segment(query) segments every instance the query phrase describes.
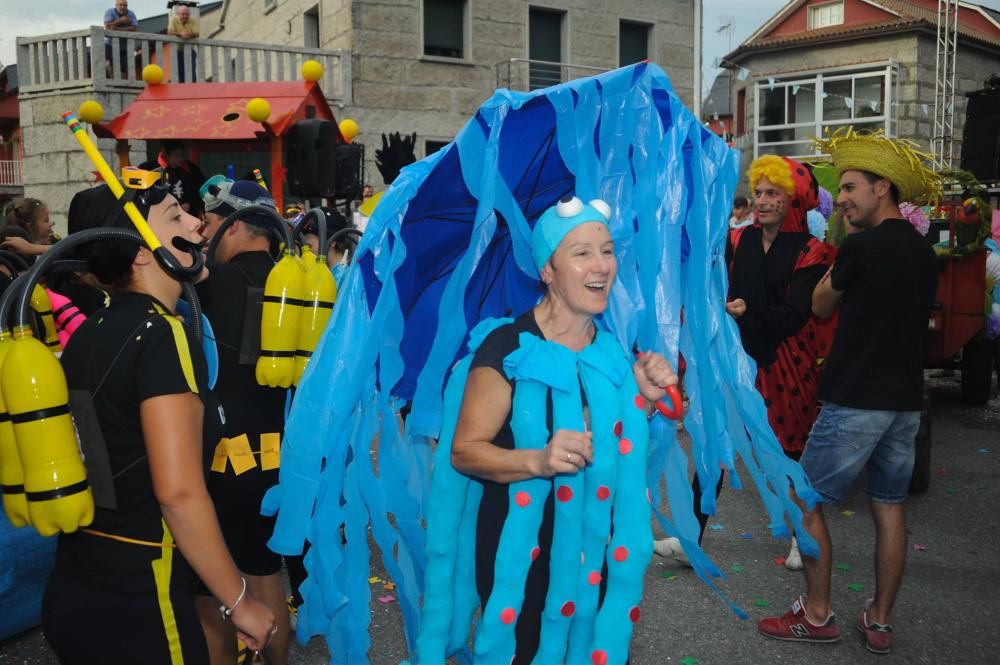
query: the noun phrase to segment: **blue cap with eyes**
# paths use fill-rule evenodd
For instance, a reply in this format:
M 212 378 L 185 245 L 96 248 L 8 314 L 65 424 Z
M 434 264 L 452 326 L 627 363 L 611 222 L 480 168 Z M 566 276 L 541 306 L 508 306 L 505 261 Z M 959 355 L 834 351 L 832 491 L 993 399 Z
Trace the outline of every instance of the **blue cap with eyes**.
M 585 205 L 578 197 L 573 196 L 564 198 L 543 213 L 536 222 L 532 234 L 531 243 L 533 260 L 540 271 L 562 241 L 575 227 L 587 222 L 596 222 L 607 225 L 611 217 L 611 210 L 606 202 L 596 199 Z

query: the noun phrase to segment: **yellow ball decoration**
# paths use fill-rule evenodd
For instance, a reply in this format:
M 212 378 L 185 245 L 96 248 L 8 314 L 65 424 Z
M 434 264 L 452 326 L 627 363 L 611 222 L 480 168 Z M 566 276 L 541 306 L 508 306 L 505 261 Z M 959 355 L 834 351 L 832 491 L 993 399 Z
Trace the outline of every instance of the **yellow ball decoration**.
M 359 127 L 356 121 L 350 118 L 346 118 L 339 123 L 339 128 L 342 135 L 349 143 L 359 133 Z
M 148 85 L 159 85 L 164 79 L 165 75 L 163 70 L 159 65 L 153 64 L 149 64 L 144 67 L 142 71 L 142 80 Z
M 266 122 L 271 112 L 270 103 L 266 100 L 260 97 L 251 99 L 247 104 L 246 109 L 247 115 L 252 121 L 260 123 Z
M 315 60 L 310 59 L 303 62 L 301 69 L 301 73 L 304 80 L 311 82 L 315 82 L 322 78 L 324 70 L 322 64 Z
M 101 104 L 93 100 L 89 100 L 82 103 L 79 108 L 78 113 L 79 119 L 87 123 L 93 124 L 100 123 L 104 117 L 104 110 Z

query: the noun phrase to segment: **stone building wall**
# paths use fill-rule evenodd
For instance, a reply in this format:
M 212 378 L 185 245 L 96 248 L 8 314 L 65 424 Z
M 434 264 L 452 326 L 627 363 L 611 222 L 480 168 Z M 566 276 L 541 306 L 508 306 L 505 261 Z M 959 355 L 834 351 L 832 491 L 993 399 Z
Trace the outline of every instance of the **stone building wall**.
M 468 56 L 463 60 L 422 56 L 422 0 L 281 0 L 265 14 L 265 0 L 247 0 L 243 3 L 230 2 L 222 28 L 214 37 L 228 40 L 303 45 L 303 12 L 318 7 L 322 48 L 349 48 L 352 52 L 353 98 L 333 109 L 338 118 L 353 117 L 362 130 L 356 140 L 366 145 L 368 178 L 378 187 L 381 183 L 374 165 L 374 150 L 380 146 L 382 132 L 417 133 L 416 157 L 424 157 L 426 141 L 449 141 L 498 86 L 498 63 L 528 56 L 528 25 L 529 3 L 525 0 L 469 0 Z M 683 102 L 691 105 L 694 74 L 693 32 L 694 14 L 693 0 L 622 0 L 614 4 L 599 0 L 549 0 L 538 6 L 564 12 L 565 63 L 610 69 L 617 66 L 619 18 L 652 24 L 650 58 L 665 68 Z M 237 4 L 250 7 L 236 11 Z
M 42 200 L 48 207 L 57 233 L 64 236 L 67 231 L 67 214 L 74 193 L 93 185 L 95 168 L 63 121 L 62 113 L 77 110 L 82 101 L 95 100 L 103 105 L 106 119 L 117 116 L 136 94 L 128 92 L 96 93 L 89 89 L 79 89 L 74 91 L 21 98 L 20 107 L 23 147 L 24 195 Z M 115 141 L 110 139 L 97 139 L 88 127 L 88 132 L 109 164 L 117 171 L 118 162 L 114 152 Z M 130 141 L 130 160 L 134 165 L 146 160 L 145 141 Z

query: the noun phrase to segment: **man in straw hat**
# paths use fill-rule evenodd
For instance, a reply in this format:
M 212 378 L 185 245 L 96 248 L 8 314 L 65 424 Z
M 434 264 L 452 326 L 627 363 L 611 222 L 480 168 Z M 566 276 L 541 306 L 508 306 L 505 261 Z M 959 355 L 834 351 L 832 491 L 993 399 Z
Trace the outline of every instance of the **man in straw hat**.
M 829 155 L 840 176 L 838 203 L 851 230 L 833 266 L 814 289 L 812 307 L 816 316 L 829 316 L 840 303 L 840 320 L 816 397 L 824 403 L 800 460 L 814 487 L 826 502 L 840 502 L 864 467 L 867 471 L 867 493 L 876 528 L 876 591 L 858 617 L 857 628 L 865 637 L 868 651 L 888 654 L 893 633 L 888 620 L 902 579 L 907 547 L 904 508 L 915 457 L 915 442 L 923 396 L 922 373 L 925 357 L 927 324 L 936 289 L 937 263 L 931 247 L 901 215 L 898 204 L 904 201 L 915 203 L 935 196 L 940 180 L 924 163 L 929 156 L 914 149 L 912 142 L 889 139 L 880 133 L 861 135 L 849 128 L 816 141 L 820 151 Z M 820 558 L 803 557 L 808 596 L 800 596 L 786 614 L 761 620 L 757 627 L 766 636 L 790 641 L 833 642 L 841 637 L 831 607 L 830 589 L 832 545 L 820 505 L 810 510 L 804 505 L 804 525 L 820 545 Z

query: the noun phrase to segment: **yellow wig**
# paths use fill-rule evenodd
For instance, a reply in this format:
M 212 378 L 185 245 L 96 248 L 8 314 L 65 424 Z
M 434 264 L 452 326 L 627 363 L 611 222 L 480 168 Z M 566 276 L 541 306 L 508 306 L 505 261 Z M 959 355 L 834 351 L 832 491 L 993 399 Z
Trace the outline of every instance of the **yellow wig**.
M 755 189 L 759 181 L 764 177 L 791 197 L 795 196 L 795 188 L 789 163 L 781 157 L 774 155 L 764 155 L 753 161 L 748 172 L 751 189 Z

